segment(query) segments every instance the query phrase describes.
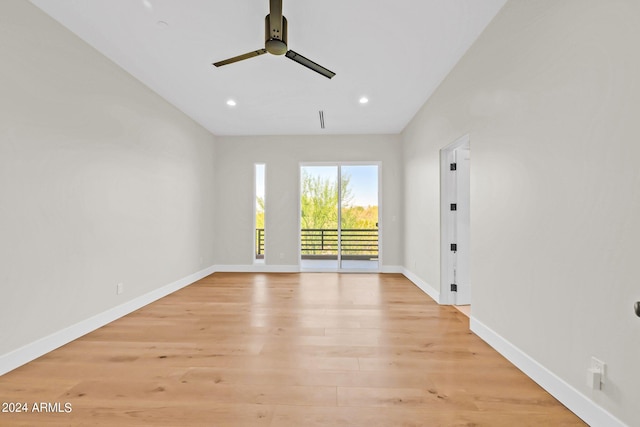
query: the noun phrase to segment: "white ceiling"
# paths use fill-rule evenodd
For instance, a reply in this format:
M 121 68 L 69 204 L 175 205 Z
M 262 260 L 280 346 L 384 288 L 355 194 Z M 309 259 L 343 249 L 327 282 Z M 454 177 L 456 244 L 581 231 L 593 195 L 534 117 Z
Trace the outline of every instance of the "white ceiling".
M 395 134 L 401 131 L 507 0 L 283 0 L 283 12 L 289 23 L 288 47 L 335 72 L 336 76 L 330 80 L 282 56 L 264 55 L 218 68 L 211 66 L 214 62 L 264 47 L 264 18 L 269 11 L 269 0 L 31 0 L 39 7 L 178 108 L 216 135 L 333 134 Z M 324 110 L 326 129 L 320 129 L 318 110 Z M 363 95 L 371 100 L 365 106 L 358 102 Z M 236 107 L 226 106 L 227 99 L 235 99 Z

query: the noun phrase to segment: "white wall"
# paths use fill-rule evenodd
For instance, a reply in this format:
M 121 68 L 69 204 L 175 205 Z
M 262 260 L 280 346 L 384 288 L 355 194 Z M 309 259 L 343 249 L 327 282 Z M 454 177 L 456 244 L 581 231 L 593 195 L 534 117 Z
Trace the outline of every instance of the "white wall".
M 635 405 L 639 400 L 640 320 L 632 315 L 632 303 L 640 298 L 635 265 L 640 234 L 639 155 L 635 125 L 640 113 L 640 57 L 637 53 L 639 2 L 632 0 L 511 1 L 400 136 L 220 137 L 214 146 L 214 137 L 24 0 L 0 1 L 0 288 L 0 356 L 213 264 L 251 266 L 253 245 L 253 163 L 267 163 L 267 220 L 269 265 L 295 266 L 298 262 L 298 166 L 301 161 L 382 161 L 384 262 L 387 267 L 401 264 L 434 287 L 439 285 L 439 149 L 465 133 L 472 135 L 472 254 L 473 318 L 630 425 L 635 425 Z M 607 382 L 601 392 L 586 390 L 584 376 L 592 354 L 608 363 Z M 124 282 L 125 293 L 117 297 L 114 284 Z M 403 140 L 403 161 L 397 145 Z
M 266 163 L 266 190 L 265 263 L 272 266 L 298 267 L 299 229 L 299 162 L 316 162 L 361 161 L 382 162 L 380 171 L 382 179 L 382 213 L 381 232 L 383 244 L 383 266 L 399 266 L 402 262 L 402 231 L 401 226 L 402 194 L 402 174 L 401 170 L 399 136 L 387 135 L 353 136 L 275 136 L 253 137 L 217 137 L 216 178 L 216 205 L 220 206 L 217 217 L 216 238 L 216 263 L 220 265 L 250 266 L 253 262 L 253 236 L 254 232 L 253 197 L 254 163 Z
M 3 0 L 0 4 L 0 214 L 0 356 L 96 315 L 213 264 L 213 186 L 214 140 L 213 136 L 29 3 L 22 0 Z M 116 296 L 117 282 L 124 282 L 125 292 Z
M 638 242 L 640 238 L 640 145 L 637 140 L 640 111 L 640 57 L 638 53 L 640 2 L 633 0 L 602 1 L 598 0 L 511 0 L 403 132 L 405 175 L 405 266 L 429 284 L 439 285 L 438 150 L 467 132 L 471 139 L 471 273 L 473 318 L 627 424 L 638 426 L 637 405 L 640 400 L 640 320 L 632 314 L 633 301 L 640 300 L 638 269 Z M 607 381 L 602 391 L 587 390 L 585 376 L 591 355 L 608 363 Z

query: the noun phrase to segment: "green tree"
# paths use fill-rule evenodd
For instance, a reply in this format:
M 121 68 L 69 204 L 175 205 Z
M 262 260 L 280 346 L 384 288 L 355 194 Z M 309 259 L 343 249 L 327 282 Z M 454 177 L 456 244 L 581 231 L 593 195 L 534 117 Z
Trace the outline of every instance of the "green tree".
M 338 185 L 336 180 L 313 175 L 303 169 L 301 181 L 301 228 L 306 230 L 303 236 L 303 253 L 317 255 L 336 254 L 338 231 L 338 216 L 337 207 L 341 205 L 342 230 L 348 229 L 371 230 L 360 233 L 348 232 L 351 243 L 358 240 L 368 242 L 377 237 L 378 206 L 355 206 L 353 202 L 354 196 L 351 187 L 351 176 L 348 174 L 342 175 L 340 193 L 343 202 L 338 203 Z M 256 228 L 264 228 L 264 198 L 256 197 Z M 369 248 L 359 244 L 361 249 L 351 249 L 351 253 L 370 255 L 374 255 L 377 248 L 377 244 L 372 244 Z M 324 230 L 322 231 L 308 231 L 310 230 Z
M 338 207 L 338 191 L 337 182 L 330 179 L 311 175 L 303 169 L 301 199 L 301 222 L 302 228 L 311 229 L 332 229 L 337 230 L 338 224 L 337 205 Z M 351 206 L 353 198 L 352 191 L 349 186 L 350 182 L 350 176 L 346 174 L 342 176 L 341 187 L 342 202 L 343 206 Z
M 373 229 L 377 228 L 378 218 L 378 206 L 350 206 L 348 207 L 343 207 L 342 214 L 342 229 Z
M 256 197 L 256 228 L 259 229 L 264 229 L 264 215 L 265 209 L 264 202 L 264 198 L 260 197 Z

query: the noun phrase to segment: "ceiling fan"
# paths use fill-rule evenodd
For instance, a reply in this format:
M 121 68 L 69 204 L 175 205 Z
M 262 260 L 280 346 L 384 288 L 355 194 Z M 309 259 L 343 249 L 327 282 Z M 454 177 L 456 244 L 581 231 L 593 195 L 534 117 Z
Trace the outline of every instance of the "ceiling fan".
M 212 64 L 218 67 L 247 59 L 264 54 L 268 52 L 274 55 L 283 55 L 308 68 L 330 79 L 335 75 L 335 73 L 320 65 L 297 53 L 292 50 L 288 50 L 287 43 L 287 20 L 282 14 L 282 0 L 270 0 L 270 12 L 265 19 L 265 48 L 257 50 L 221 61 Z

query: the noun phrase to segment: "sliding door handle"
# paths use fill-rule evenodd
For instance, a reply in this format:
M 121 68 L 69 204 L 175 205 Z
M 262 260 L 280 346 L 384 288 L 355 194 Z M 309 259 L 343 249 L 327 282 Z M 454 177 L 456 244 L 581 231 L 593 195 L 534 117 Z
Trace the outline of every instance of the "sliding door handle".
M 634 309 L 637 316 L 640 317 L 640 301 L 637 301 L 634 306 Z

